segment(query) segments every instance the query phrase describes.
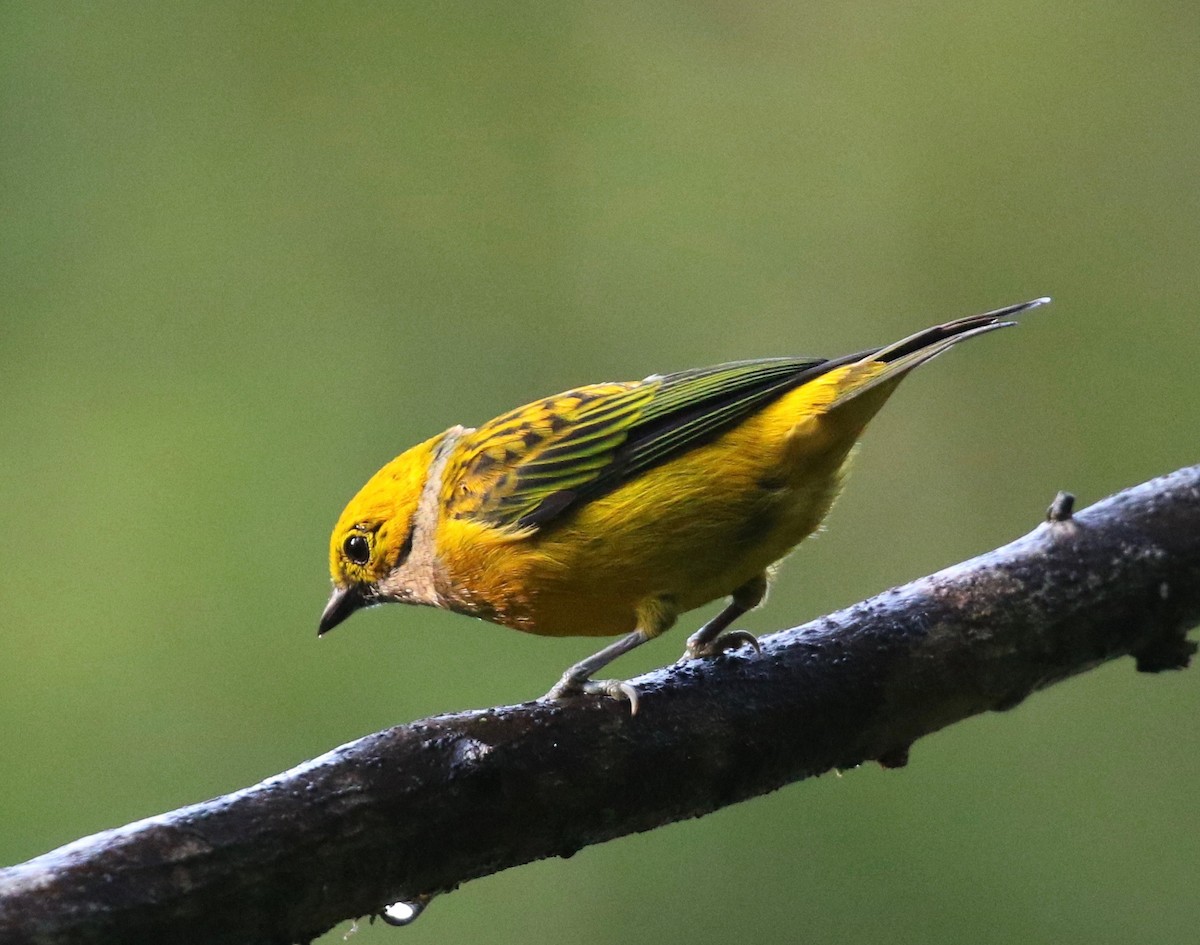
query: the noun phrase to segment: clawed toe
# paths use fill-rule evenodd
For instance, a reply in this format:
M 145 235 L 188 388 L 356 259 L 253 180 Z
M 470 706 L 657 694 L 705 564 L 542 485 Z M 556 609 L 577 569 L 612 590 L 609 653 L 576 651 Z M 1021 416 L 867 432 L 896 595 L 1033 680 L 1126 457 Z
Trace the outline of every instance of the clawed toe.
M 594 680 L 590 679 L 578 680 L 565 676 L 543 697 L 541 701 L 563 701 L 577 695 L 600 695 L 619 700 L 629 700 L 631 716 L 638 714 L 639 700 L 637 689 L 626 681 L 613 679 L 607 680 Z
M 747 644 L 751 646 L 757 654 L 762 654 L 761 646 L 755 636 L 748 631 L 735 629 L 723 632 L 710 641 L 698 641 L 695 635 L 688 639 L 684 659 L 709 658 L 730 650 L 736 649 Z

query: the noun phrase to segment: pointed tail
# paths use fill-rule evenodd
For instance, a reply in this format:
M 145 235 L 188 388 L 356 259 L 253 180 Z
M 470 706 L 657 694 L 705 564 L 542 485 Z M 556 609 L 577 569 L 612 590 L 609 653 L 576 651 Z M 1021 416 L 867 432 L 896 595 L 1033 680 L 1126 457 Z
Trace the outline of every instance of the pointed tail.
M 882 362 L 887 366 L 863 384 L 849 388 L 841 394 L 829 405 L 831 409 L 885 383 L 898 381 L 907 372 L 939 355 L 963 340 L 1001 328 L 1013 326 L 1017 323 L 1006 319 L 1050 302 L 1050 297 L 1043 297 L 981 314 L 955 320 L 923 330 L 890 345 L 864 354 L 857 363 L 863 365 Z

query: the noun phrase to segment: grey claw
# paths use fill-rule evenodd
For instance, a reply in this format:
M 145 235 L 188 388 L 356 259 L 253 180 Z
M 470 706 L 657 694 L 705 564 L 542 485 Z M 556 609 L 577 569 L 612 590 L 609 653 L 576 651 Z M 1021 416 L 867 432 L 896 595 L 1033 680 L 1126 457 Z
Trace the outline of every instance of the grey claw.
M 587 680 L 577 681 L 564 677 L 542 697 L 542 701 L 562 701 L 576 695 L 600 695 L 619 700 L 624 699 L 629 700 L 631 716 L 636 715 L 639 708 L 639 697 L 636 688 L 626 681 L 618 680 Z
M 730 630 L 722 633 L 707 644 L 697 645 L 689 638 L 684 658 L 709 658 L 748 644 L 760 655 L 762 651 L 760 643 L 752 633 L 744 630 Z

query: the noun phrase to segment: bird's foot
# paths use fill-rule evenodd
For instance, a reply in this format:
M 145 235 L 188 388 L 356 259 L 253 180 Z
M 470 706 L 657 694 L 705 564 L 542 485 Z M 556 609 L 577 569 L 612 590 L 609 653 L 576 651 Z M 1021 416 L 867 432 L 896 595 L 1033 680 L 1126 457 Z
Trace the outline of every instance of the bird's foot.
M 538 701 L 563 701 L 577 695 L 600 695 L 619 700 L 626 699 L 630 704 L 630 715 L 636 715 L 639 707 L 638 690 L 626 681 L 613 679 L 607 680 L 579 679 L 568 672 Z
M 684 655 L 681 660 L 712 657 L 747 644 L 754 648 L 756 653 L 761 654 L 761 647 L 756 637 L 748 631 L 735 629 L 722 632 L 713 639 L 705 641 L 699 631 L 688 638 Z

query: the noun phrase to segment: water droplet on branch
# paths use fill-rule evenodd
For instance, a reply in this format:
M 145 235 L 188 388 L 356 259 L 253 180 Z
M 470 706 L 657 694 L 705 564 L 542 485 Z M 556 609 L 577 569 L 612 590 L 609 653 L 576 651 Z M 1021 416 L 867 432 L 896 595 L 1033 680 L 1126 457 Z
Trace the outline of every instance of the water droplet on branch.
M 416 920 L 428 905 L 429 899 L 422 897 L 412 900 L 402 900 L 386 905 L 379 914 L 380 918 L 387 924 L 398 927 L 407 926 Z

